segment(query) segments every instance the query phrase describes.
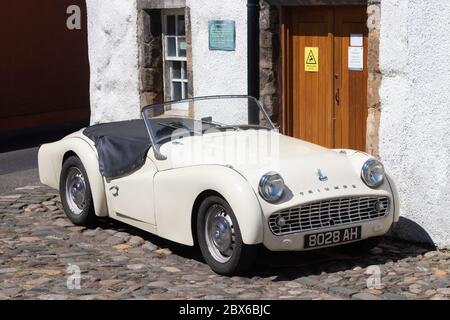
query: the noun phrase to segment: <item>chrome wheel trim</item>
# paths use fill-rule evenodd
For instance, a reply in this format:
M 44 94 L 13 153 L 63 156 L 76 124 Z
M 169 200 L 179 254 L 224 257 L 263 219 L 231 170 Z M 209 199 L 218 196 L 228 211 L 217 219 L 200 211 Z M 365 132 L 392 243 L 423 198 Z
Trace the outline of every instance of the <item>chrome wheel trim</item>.
M 234 226 L 231 217 L 227 213 L 225 208 L 221 205 L 215 204 L 208 209 L 205 221 L 205 237 L 208 250 L 215 260 L 221 263 L 227 263 L 231 258 L 234 250 L 235 240 Z
M 83 211 L 85 207 L 87 195 L 86 194 L 87 191 L 85 179 L 82 173 L 79 169 L 75 167 L 71 167 L 68 173 L 66 178 L 65 189 L 65 195 L 66 201 L 72 213 L 76 215 L 80 215 Z

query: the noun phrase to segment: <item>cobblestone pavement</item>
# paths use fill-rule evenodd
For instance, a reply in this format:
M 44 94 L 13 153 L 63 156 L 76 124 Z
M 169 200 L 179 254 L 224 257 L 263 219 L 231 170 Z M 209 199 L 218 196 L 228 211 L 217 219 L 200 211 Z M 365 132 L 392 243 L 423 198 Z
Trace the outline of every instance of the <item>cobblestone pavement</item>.
M 197 250 L 172 243 L 108 219 L 100 222 L 96 228 L 89 229 L 74 226 L 65 218 L 56 191 L 43 187 L 17 189 L 13 194 L 0 196 L 0 299 L 450 299 L 450 250 L 430 251 L 412 244 L 387 239 L 372 251 L 362 256 L 348 256 L 331 249 L 310 253 L 277 253 L 263 252 L 258 265 L 247 276 L 227 278 L 214 274 L 202 260 Z M 80 288 L 69 290 L 77 283 L 75 278 L 77 267 L 81 272 Z M 381 276 L 381 283 L 377 282 L 377 271 Z M 378 288 L 368 289 L 367 282 Z

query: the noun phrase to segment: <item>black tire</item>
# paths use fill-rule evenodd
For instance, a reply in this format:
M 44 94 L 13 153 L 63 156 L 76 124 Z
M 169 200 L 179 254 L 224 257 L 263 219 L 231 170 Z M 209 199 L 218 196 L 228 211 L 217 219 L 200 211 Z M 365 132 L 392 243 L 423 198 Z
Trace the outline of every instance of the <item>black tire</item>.
M 75 156 L 70 156 L 63 164 L 60 177 L 60 192 L 61 200 L 65 213 L 72 223 L 78 226 L 88 226 L 94 224 L 96 220 L 90 185 L 86 171 L 80 159 Z M 67 180 L 69 175 L 73 170 L 77 170 L 82 176 L 84 184 L 84 198 L 82 202 L 82 208 L 78 207 L 74 207 L 75 203 L 70 203 L 67 192 Z
M 210 196 L 203 201 L 199 208 L 197 219 L 197 234 L 198 244 L 204 259 L 213 271 L 222 275 L 234 275 L 239 274 L 249 269 L 254 263 L 257 257 L 259 246 L 257 245 L 247 245 L 243 243 L 239 226 L 237 220 L 231 207 L 223 198 L 216 196 Z M 214 257 L 213 249 L 210 250 L 211 245 L 208 245 L 208 241 L 211 243 L 211 239 L 207 241 L 206 229 L 207 217 L 208 215 L 213 214 L 214 210 L 218 210 L 219 208 L 225 210 L 227 216 L 231 218 L 234 237 L 232 252 L 227 261 L 220 261 Z
M 374 238 L 370 238 L 356 242 L 344 245 L 339 247 L 339 250 L 344 253 L 349 254 L 363 254 L 368 252 L 372 249 L 379 245 L 383 238 L 384 237 L 372 237 Z

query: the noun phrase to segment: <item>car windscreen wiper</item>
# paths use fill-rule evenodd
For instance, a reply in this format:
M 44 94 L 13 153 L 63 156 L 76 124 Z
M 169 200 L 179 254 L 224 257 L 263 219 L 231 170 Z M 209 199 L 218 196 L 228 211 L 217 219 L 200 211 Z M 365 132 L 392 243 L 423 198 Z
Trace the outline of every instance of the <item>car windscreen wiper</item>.
M 215 121 L 212 120 L 212 117 L 205 117 L 200 119 L 203 124 L 207 124 L 211 126 L 217 126 L 221 129 L 233 129 L 237 131 L 239 131 L 242 129 L 238 126 L 232 125 L 228 125 Z
M 160 122 L 157 123 L 160 125 L 168 128 L 175 129 L 173 130 L 181 129 L 181 127 L 178 127 L 174 125 L 169 123 L 169 124 L 164 123 Z

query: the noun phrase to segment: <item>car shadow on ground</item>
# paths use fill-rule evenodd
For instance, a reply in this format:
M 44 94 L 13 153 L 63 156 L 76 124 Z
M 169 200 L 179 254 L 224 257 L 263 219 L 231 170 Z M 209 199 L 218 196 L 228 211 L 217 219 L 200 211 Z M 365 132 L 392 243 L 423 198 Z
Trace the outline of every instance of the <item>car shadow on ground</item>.
M 261 247 L 257 263 L 249 273 L 240 276 L 251 278 L 259 277 L 262 278 L 272 277 L 272 281 L 285 281 L 325 273 L 335 273 L 356 268 L 356 267 L 365 268 L 372 265 L 382 265 L 391 262 L 395 262 L 407 258 L 422 255 L 429 251 L 436 250 L 433 246 L 403 241 L 390 237 L 385 237 L 377 247 L 365 253 L 356 254 L 345 252 L 336 247 L 302 252 L 273 252 Z M 193 259 L 206 265 L 198 248 L 178 244 L 125 224 L 111 219 L 103 219 L 94 227 L 99 227 L 103 229 L 109 229 L 126 232 L 133 236 L 139 236 L 155 245 L 159 247 L 168 249 L 174 254 L 187 259 Z
M 383 265 L 390 262 L 396 262 L 405 258 L 416 257 L 425 253 L 433 249 L 433 248 L 405 242 L 388 237 L 385 237 L 377 247 L 364 253 L 353 253 L 344 251 L 339 247 L 329 248 L 303 252 L 273 252 L 263 249 L 260 255 L 259 263 L 253 271 L 257 271 L 260 277 L 268 277 L 277 276 L 272 281 L 278 281 L 293 280 L 297 278 L 326 273 L 335 273 L 350 270 L 358 267 L 363 268 L 373 265 Z

